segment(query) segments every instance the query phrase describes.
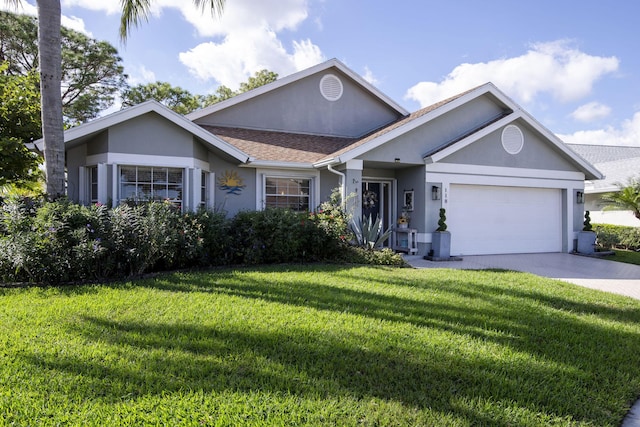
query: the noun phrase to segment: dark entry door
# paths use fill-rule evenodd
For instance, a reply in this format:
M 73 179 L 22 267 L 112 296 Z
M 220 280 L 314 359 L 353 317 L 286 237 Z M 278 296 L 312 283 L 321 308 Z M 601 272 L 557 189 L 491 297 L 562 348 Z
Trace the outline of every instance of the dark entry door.
M 383 229 L 386 230 L 389 228 L 389 221 L 391 217 L 390 190 L 390 185 L 388 182 L 376 181 L 363 181 L 362 186 L 362 217 L 371 217 L 373 222 L 378 218 L 380 218 L 383 225 Z

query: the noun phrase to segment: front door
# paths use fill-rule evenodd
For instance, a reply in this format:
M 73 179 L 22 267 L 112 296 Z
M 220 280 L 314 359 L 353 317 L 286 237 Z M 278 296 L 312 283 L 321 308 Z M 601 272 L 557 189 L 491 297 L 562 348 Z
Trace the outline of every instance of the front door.
M 371 217 L 373 222 L 380 217 L 384 231 L 390 227 L 391 211 L 391 186 L 389 182 L 369 180 L 362 181 L 362 215 L 364 218 Z

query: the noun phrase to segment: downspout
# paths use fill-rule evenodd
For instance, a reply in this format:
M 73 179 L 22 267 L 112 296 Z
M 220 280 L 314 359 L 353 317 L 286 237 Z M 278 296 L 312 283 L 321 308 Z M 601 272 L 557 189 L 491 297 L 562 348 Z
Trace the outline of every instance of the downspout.
M 344 209 L 346 203 L 345 199 L 346 185 L 346 175 L 343 173 L 334 169 L 333 168 L 331 164 L 327 164 L 327 169 L 331 172 L 340 176 L 340 187 L 341 203 Z

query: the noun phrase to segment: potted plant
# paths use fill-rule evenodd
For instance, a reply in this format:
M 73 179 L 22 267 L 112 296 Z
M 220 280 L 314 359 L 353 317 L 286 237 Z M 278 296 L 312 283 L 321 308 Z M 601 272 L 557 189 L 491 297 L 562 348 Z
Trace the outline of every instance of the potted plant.
M 440 208 L 439 213 L 438 227 L 432 235 L 432 243 L 433 257 L 437 259 L 444 258 L 450 258 L 451 236 L 450 232 L 447 231 L 446 218 L 446 211 L 444 208 Z
M 585 220 L 583 223 L 583 230 L 578 233 L 577 252 L 583 254 L 592 254 L 595 252 L 596 242 L 596 233 L 592 229 L 591 221 L 590 216 L 590 212 L 586 210 L 585 215 Z
M 410 217 L 409 213 L 405 210 L 403 210 L 397 222 L 399 228 L 408 228 Z

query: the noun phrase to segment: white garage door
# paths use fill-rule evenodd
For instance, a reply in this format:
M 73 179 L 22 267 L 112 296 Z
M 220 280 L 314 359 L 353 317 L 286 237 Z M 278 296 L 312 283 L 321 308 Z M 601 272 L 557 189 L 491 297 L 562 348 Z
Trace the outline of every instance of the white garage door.
M 468 185 L 451 185 L 447 213 L 447 221 L 448 229 L 451 233 L 451 255 L 465 255 L 554 252 L 560 252 L 562 248 L 562 210 L 561 189 L 527 188 Z

